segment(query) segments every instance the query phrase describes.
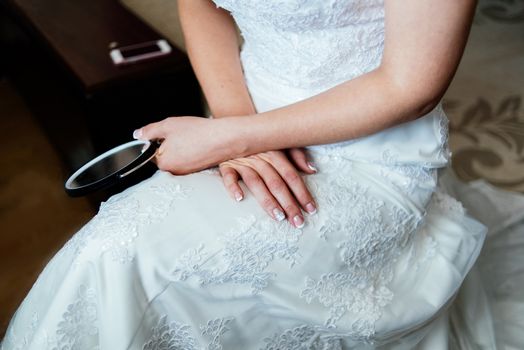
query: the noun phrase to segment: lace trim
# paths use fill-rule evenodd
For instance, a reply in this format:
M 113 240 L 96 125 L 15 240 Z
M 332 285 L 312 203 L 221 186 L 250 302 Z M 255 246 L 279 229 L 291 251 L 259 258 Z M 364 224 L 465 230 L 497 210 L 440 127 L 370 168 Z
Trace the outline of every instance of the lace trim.
M 449 147 L 449 120 L 446 115 L 444 111 L 441 103 L 439 103 L 436 108 L 436 110 L 438 113 L 439 117 L 438 121 L 439 125 L 439 140 L 441 146 L 439 150 L 438 156 L 444 159 L 448 162 L 451 160 L 451 153 Z

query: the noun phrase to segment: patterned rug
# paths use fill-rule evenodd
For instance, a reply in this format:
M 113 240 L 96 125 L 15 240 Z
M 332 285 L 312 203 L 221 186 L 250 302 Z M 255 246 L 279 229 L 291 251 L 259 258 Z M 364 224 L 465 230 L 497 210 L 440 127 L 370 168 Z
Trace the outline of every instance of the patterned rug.
M 444 107 L 450 119 L 450 145 L 453 151 L 452 166 L 460 178 L 467 181 L 483 178 L 495 185 L 506 189 L 524 192 L 524 108 L 523 104 L 524 88 L 524 0 L 485 0 L 479 2 L 475 19 L 466 51 L 456 76 L 444 99 Z

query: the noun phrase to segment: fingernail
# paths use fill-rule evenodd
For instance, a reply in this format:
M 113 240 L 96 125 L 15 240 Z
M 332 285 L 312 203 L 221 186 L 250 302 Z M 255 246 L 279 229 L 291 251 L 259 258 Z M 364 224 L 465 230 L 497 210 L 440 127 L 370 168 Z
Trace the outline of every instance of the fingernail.
M 303 218 L 299 215 L 296 215 L 293 219 L 293 221 L 296 227 L 298 228 L 302 228 L 304 226 L 304 222 Z
M 139 139 L 142 137 L 142 129 L 138 129 L 134 130 L 133 134 L 133 138 L 138 140 Z
M 277 221 L 281 221 L 285 219 L 285 215 L 280 209 L 276 208 L 274 208 L 272 212 L 273 212 L 274 217 Z
M 236 201 L 241 201 L 243 199 L 243 195 L 239 192 L 235 192 L 234 196 L 235 196 Z
M 316 167 L 310 162 L 307 162 L 307 164 L 308 168 L 315 172 L 317 172 L 318 171 Z
M 307 204 L 306 205 L 305 207 L 307 211 L 309 214 L 315 214 L 317 210 L 313 203 L 311 202 Z

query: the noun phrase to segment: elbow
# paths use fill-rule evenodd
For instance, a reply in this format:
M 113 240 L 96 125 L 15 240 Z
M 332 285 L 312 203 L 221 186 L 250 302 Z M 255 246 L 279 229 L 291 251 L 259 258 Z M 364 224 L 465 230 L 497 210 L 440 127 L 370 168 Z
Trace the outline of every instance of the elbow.
M 415 120 L 426 115 L 431 112 L 437 107 L 440 102 L 442 98 L 443 94 L 438 94 L 427 94 L 423 96 L 420 96 L 413 101 L 409 111 L 409 120 Z
M 435 109 L 440 102 L 449 84 L 447 80 L 437 77 L 425 76 L 413 74 L 400 74 L 396 72 L 387 76 L 388 84 L 392 90 L 400 107 L 401 122 L 406 122 L 415 120 L 426 115 Z
M 407 85 L 401 92 L 401 97 L 403 108 L 404 121 L 412 121 L 424 116 L 433 111 L 439 104 L 444 94 L 445 89 L 438 89 L 433 85 L 428 85 L 412 83 Z

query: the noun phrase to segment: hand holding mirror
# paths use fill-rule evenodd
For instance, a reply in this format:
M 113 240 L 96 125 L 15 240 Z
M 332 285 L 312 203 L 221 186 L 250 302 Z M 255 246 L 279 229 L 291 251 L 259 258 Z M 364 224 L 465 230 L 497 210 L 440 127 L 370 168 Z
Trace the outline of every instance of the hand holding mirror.
M 80 196 L 85 195 L 100 189 L 108 187 L 121 181 L 123 178 L 136 171 L 153 159 L 161 142 L 156 140 L 150 141 L 136 140 L 118 146 L 102 154 L 88 162 L 70 176 L 65 183 L 65 190 L 71 196 Z

